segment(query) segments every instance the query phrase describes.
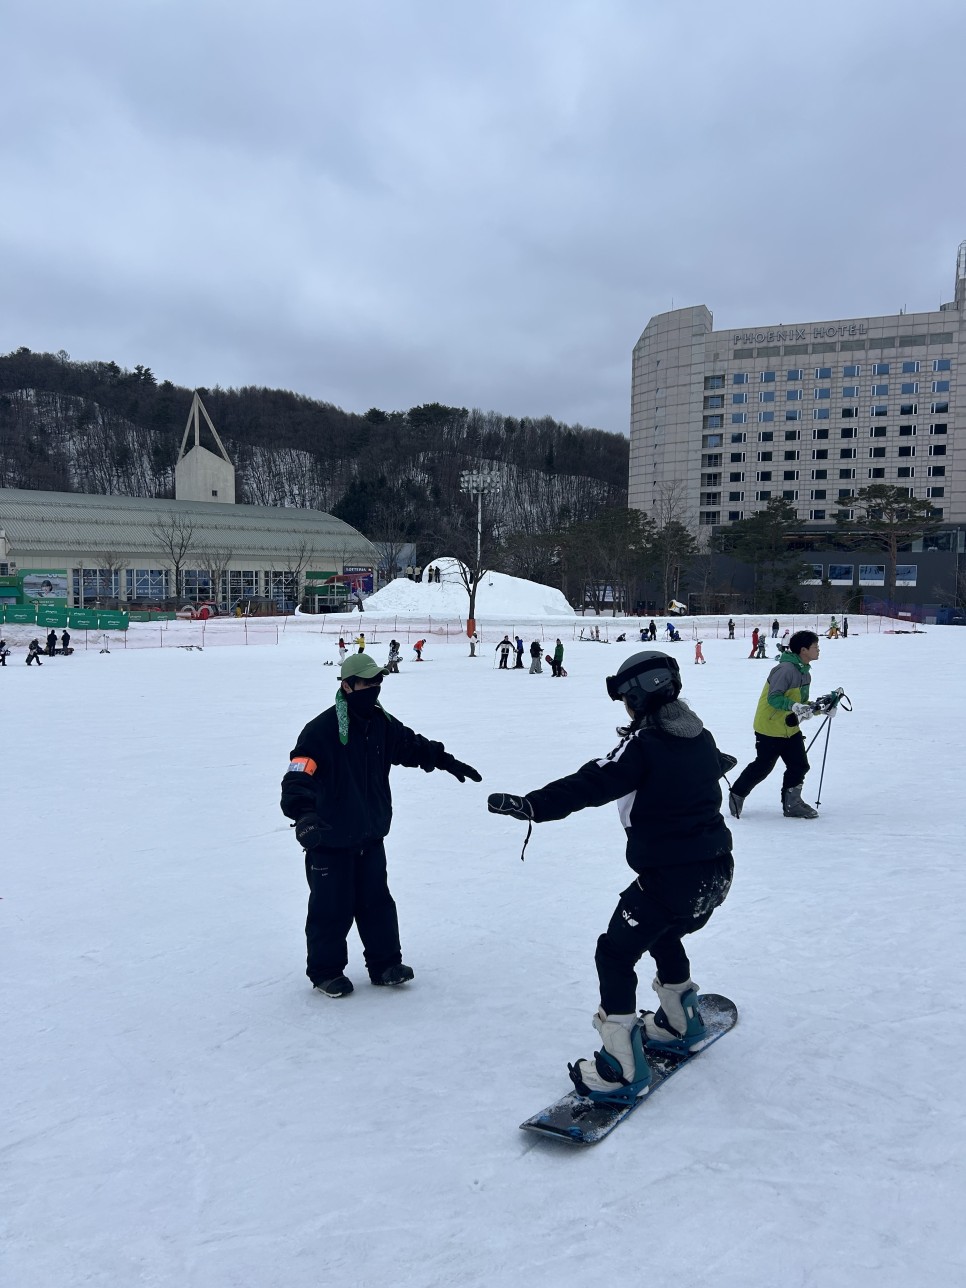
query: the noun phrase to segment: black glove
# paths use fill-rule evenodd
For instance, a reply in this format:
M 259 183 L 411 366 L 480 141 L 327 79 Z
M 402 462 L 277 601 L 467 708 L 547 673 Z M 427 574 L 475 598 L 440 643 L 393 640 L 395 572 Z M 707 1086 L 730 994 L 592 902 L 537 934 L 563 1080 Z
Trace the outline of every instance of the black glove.
M 721 775 L 724 775 L 732 771 L 736 766 L 738 762 L 736 758 L 725 753 L 719 752 L 719 761 L 721 765 Z
M 318 846 L 323 843 L 325 833 L 332 830 L 321 821 L 318 815 L 314 813 L 308 813 L 298 820 L 295 827 L 296 838 L 305 850 L 309 850 Z
M 496 793 L 488 796 L 487 805 L 489 812 L 497 814 L 507 815 L 522 821 L 533 821 L 533 811 L 529 800 L 525 797 L 501 793 Z
M 475 768 L 450 756 L 447 763 L 439 766 L 462 783 L 468 778 L 475 782 L 482 782 L 482 776 Z

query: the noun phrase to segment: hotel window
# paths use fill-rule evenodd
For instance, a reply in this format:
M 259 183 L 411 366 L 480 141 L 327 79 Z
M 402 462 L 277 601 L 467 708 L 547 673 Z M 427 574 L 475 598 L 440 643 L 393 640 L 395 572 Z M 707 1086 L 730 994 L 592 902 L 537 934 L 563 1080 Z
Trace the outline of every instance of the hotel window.
M 944 486 L 934 486 L 926 488 L 926 494 L 927 498 L 944 497 Z
M 886 447 L 873 447 L 868 449 L 868 454 L 870 459 L 881 459 L 885 457 L 886 453 Z
M 734 483 L 744 482 L 744 471 L 739 471 L 729 473 L 729 482 Z
M 915 466 L 899 466 L 897 470 L 897 477 L 902 478 L 910 478 L 915 476 Z
M 810 520 L 817 521 L 826 520 L 826 509 L 812 509 L 810 512 Z
M 756 477 L 758 482 L 770 482 L 772 478 L 772 471 L 758 471 Z
M 870 438 L 885 438 L 888 434 L 888 430 L 886 426 L 872 426 L 869 431 Z
M 901 383 L 900 388 L 900 393 L 903 395 L 917 395 L 919 392 L 919 381 L 910 381 Z
M 768 501 L 772 498 L 772 494 L 770 490 L 760 490 L 756 492 L 756 501 Z
M 888 416 L 888 405 L 877 404 L 870 407 L 870 416 L 873 418 L 878 418 Z
M 786 409 L 785 416 L 785 422 L 791 422 L 800 421 L 802 418 L 802 413 L 801 409 Z
M 948 400 L 944 402 L 933 402 L 930 409 L 932 414 L 948 414 L 949 406 Z
M 920 364 L 918 360 L 907 360 L 902 362 L 901 370 L 903 374 L 914 374 L 920 372 Z
M 842 396 L 843 400 L 848 399 L 854 399 L 860 397 L 859 386 L 855 385 L 849 385 L 842 388 Z
M 762 451 L 757 454 L 757 458 L 759 462 L 769 462 L 773 460 L 773 453 L 770 451 Z
M 712 491 L 699 493 L 699 504 L 703 506 L 712 506 L 720 504 L 720 492 Z
M 917 402 L 912 404 L 900 404 L 900 416 L 916 416 L 918 413 L 918 406 Z
M 841 429 L 840 430 L 840 439 L 853 439 L 857 437 L 857 427 L 846 427 Z
M 759 380 L 763 383 L 770 383 L 776 381 L 776 373 L 773 371 L 761 371 L 759 374 Z
M 885 477 L 885 471 L 884 467 L 868 468 L 867 474 L 870 479 L 881 479 Z
M 728 511 L 728 518 L 729 522 L 740 522 L 743 518 L 743 511 Z
M 886 376 L 890 374 L 890 364 L 881 362 L 872 364 L 872 374 L 875 376 Z
M 814 399 L 821 400 L 830 399 L 831 395 L 831 387 L 816 387 L 813 392 Z
M 838 472 L 838 476 L 840 480 L 845 479 L 854 479 L 856 476 L 856 472 L 855 468 L 841 468 Z M 848 492 L 845 494 L 849 495 L 852 493 Z
M 704 377 L 704 387 L 706 390 L 711 389 L 720 389 L 724 387 L 725 383 L 725 376 L 721 373 Z
M 720 511 L 716 510 L 704 511 L 699 509 L 699 526 L 714 526 L 720 523 Z
M 701 459 L 701 466 L 703 469 L 712 468 L 719 468 L 722 461 L 722 457 L 720 453 L 703 453 Z
M 721 474 L 718 472 L 709 472 L 707 473 L 702 473 L 700 477 L 700 486 L 705 489 L 710 488 L 716 488 L 721 486 Z
M 845 378 L 858 378 L 861 374 L 861 366 L 858 364 L 845 364 L 843 372 Z
M 732 464 L 737 463 L 742 463 L 745 458 L 744 452 L 733 452 L 730 456 L 730 461 Z
M 830 410 L 827 408 L 815 408 L 813 411 L 813 420 L 826 420 L 830 419 Z
M 732 378 L 732 382 L 735 386 L 747 384 L 748 382 L 748 377 L 747 373 L 735 373 Z
M 889 392 L 888 384 L 883 384 L 872 384 L 870 393 L 873 398 L 880 397 L 887 397 Z
M 797 450 L 786 450 L 783 454 L 783 459 L 786 461 L 795 461 L 800 459 L 800 452 Z
M 805 392 L 800 388 L 795 389 L 790 389 L 786 390 L 786 401 L 802 401 Z
M 928 447 L 929 456 L 946 456 L 946 444 L 942 443 L 935 444 L 931 443 Z
M 855 459 L 857 455 L 857 449 L 854 447 L 850 448 L 841 448 L 839 451 L 839 455 L 840 459 Z
M 913 424 L 899 425 L 899 437 L 913 437 L 917 435 L 917 426 Z
M 731 418 L 731 425 L 747 423 L 747 413 L 741 412 L 739 413 L 732 413 Z M 738 435 L 739 441 L 743 440 L 743 436 Z M 732 441 L 735 441 L 735 435 L 732 435 Z
M 767 403 L 774 402 L 776 396 L 774 390 L 763 390 L 759 392 L 759 403 Z
M 930 435 L 947 435 L 947 423 L 936 423 L 930 426 Z
M 732 393 L 732 405 L 742 405 L 747 403 L 748 399 L 747 392 Z
M 831 367 L 816 367 L 814 370 L 814 378 L 818 380 L 824 380 L 831 379 L 832 373 Z
M 913 444 L 900 444 L 898 448 L 898 457 L 913 457 L 916 453 L 916 446 Z
M 829 428 L 819 428 L 813 430 L 811 435 L 813 440 L 824 440 L 829 438 Z
M 758 414 L 758 423 L 770 423 L 774 421 L 775 415 L 774 411 L 760 411 Z
M 950 380 L 937 380 L 932 382 L 932 393 L 948 393 L 950 388 Z
M 840 418 L 843 419 L 854 419 L 858 418 L 859 410 L 857 407 L 845 407 L 841 409 Z
M 722 447 L 722 434 L 704 434 L 702 437 L 702 449 Z
M 743 502 L 744 498 L 744 491 L 733 491 L 728 494 L 729 502 Z
M 733 432 L 730 436 L 730 442 L 733 444 L 745 443 L 747 436 L 745 432 Z
M 801 437 L 801 430 L 786 430 L 784 433 L 784 441 L 789 442 L 799 441 Z
M 774 439 L 774 431 L 759 431 L 758 436 L 758 442 L 772 442 Z
M 951 360 L 947 358 L 943 359 L 934 359 L 933 361 L 932 368 L 933 372 L 947 372 L 951 370 Z
M 929 466 L 927 469 L 928 476 L 933 477 L 944 477 L 946 472 L 945 465 L 939 466 Z
M 854 496 L 854 489 L 850 488 L 842 488 L 838 490 L 838 496 L 840 500 L 850 498 Z M 855 474 L 853 470 L 851 477 L 855 478 Z
M 788 501 L 798 501 L 798 490 L 782 490 L 782 499 Z
M 811 478 L 813 481 L 820 480 L 826 480 L 828 477 L 828 469 L 815 469 L 811 471 Z
M 721 428 L 723 423 L 723 417 L 720 415 L 708 415 L 703 417 L 703 428 L 708 430 Z
M 821 449 L 813 449 L 811 453 L 811 460 L 824 460 L 828 459 L 829 451 L 826 447 Z
M 705 409 L 711 409 L 722 408 L 724 405 L 724 395 L 710 395 L 704 397 L 703 404 Z
M 791 369 L 787 371 L 786 379 L 789 381 L 801 381 L 804 377 L 804 373 L 803 369 Z
M 827 489 L 814 489 L 810 491 L 810 500 L 819 500 L 823 501 L 827 499 Z
M 799 470 L 783 470 L 783 481 L 797 481 L 799 478 Z

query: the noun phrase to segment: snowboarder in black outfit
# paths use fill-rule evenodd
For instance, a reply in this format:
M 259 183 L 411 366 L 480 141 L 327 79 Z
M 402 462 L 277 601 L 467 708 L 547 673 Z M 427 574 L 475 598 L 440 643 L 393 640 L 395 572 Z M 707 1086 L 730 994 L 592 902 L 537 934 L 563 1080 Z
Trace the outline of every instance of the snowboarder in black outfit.
M 52 657 L 56 654 L 57 640 L 57 636 L 56 631 L 51 630 L 46 637 L 46 651 L 48 656 Z
M 39 641 L 39 639 L 35 638 L 29 642 L 26 660 L 28 667 L 32 662 L 36 662 L 38 666 L 42 666 L 40 659 L 42 651 Z
M 402 962 L 396 907 L 388 886 L 384 840 L 390 829 L 392 812 L 389 772 L 392 765 L 444 770 L 460 780 L 482 781 L 478 771 L 449 754 L 441 743 L 428 740 L 389 715 L 379 704 L 384 669 L 365 653 L 350 655 L 340 669 L 341 682 L 334 705 L 316 717 L 301 731 L 282 782 L 281 809 L 295 824 L 296 837 L 305 851 L 305 869 L 310 892 L 306 925 L 307 974 L 315 987 L 330 997 L 345 997 L 354 989 L 344 972 L 348 961 L 347 937 L 354 920 L 364 947 L 366 968 L 374 985 L 400 985 L 412 980 L 415 972 Z
M 701 1039 L 704 1029 L 682 937 L 702 928 L 729 892 L 733 871 L 731 835 L 721 815 L 720 776 L 737 762 L 719 751 L 698 716 L 680 699 L 681 681 L 677 661 L 658 650 L 633 654 L 606 683 L 609 697 L 623 701 L 630 717 L 617 748 L 602 759 L 591 760 L 574 773 L 523 796 L 489 795 L 488 810 L 529 822 L 557 821 L 580 809 L 617 800 L 627 836 L 626 861 L 638 876 L 622 895 L 605 933 L 598 940 L 596 962 L 600 985 L 600 1007 L 592 1022 L 602 1037 L 602 1051 L 571 1066 L 571 1076 L 579 1092 L 602 1100 L 627 1100 L 643 1094 L 651 1078 L 644 1045 L 685 1052 Z M 659 1010 L 637 1017 L 635 964 L 649 951 L 658 969 L 652 985 L 660 1002 Z
M 0 666 L 6 667 L 6 658 L 9 654 L 10 651 L 4 639 L 0 639 Z
M 508 636 L 506 634 L 496 647 L 496 651 L 500 653 L 499 664 L 499 669 L 508 669 L 508 660 L 510 652 L 513 650 L 513 645 Z

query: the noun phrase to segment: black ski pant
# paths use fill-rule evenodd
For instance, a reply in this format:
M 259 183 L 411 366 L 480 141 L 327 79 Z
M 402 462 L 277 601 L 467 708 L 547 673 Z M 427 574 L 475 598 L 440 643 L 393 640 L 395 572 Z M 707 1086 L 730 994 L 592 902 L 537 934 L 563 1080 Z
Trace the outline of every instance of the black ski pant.
M 780 758 L 784 763 L 785 767 L 782 783 L 782 799 L 787 789 L 801 786 L 809 769 L 804 736 L 800 731 L 788 738 L 774 737 L 755 733 L 756 757 L 741 773 L 731 789 L 735 795 L 744 798 L 771 773 Z
M 354 920 L 363 946 L 366 966 L 371 979 L 378 980 L 387 967 L 400 964 L 402 960 L 396 906 L 388 886 L 385 848 L 382 840 L 374 840 L 356 848 L 344 849 L 314 848 L 305 855 L 306 875 L 310 890 L 306 924 L 307 960 L 306 974 L 314 984 L 333 979 L 344 973 L 348 960 L 347 938 Z
M 605 933 L 599 938 L 595 957 L 600 985 L 601 1008 L 608 1014 L 632 1014 L 636 1010 L 637 980 L 635 966 L 646 951 L 652 954 L 660 981 L 667 984 L 680 983 L 690 978 L 690 963 L 681 938 L 703 927 L 728 894 L 733 876 L 733 860 L 729 853 L 713 860 L 647 869 L 623 892 Z
M 500 653 L 499 669 L 508 669 L 508 653 Z

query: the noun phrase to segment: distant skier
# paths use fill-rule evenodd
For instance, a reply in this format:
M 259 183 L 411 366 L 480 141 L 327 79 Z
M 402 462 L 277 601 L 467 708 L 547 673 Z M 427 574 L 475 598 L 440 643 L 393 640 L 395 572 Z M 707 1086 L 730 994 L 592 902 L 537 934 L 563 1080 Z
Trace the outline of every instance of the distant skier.
M 780 623 L 777 618 L 773 620 L 771 629 L 772 633 L 772 638 L 777 639 L 779 635 L 780 627 Z
M 556 639 L 554 651 L 552 657 L 552 677 L 559 678 L 563 676 L 563 669 L 564 647 L 559 637 Z
M 10 652 L 6 642 L 4 639 L 0 639 L 0 667 L 6 667 L 6 659 Z
M 338 647 L 340 658 L 340 664 L 345 660 L 348 651 L 345 639 L 341 636 L 338 641 Z
M 764 632 L 761 632 L 759 637 L 758 644 L 755 654 L 756 659 L 766 659 L 767 638 Z
M 476 650 L 479 641 L 479 635 L 474 631 L 469 638 L 469 657 L 477 657 Z
M 808 631 L 800 631 L 791 636 L 788 649 L 766 679 L 754 717 L 756 757 L 741 773 L 732 786 L 729 796 L 730 813 L 740 819 L 745 800 L 749 793 L 770 774 L 780 758 L 785 766 L 781 794 L 783 813 L 787 817 L 816 819 L 818 812 L 801 799 L 802 786 L 809 768 L 804 737 L 799 726 L 801 720 L 810 718 L 813 713 L 808 704 L 811 665 L 819 656 L 818 635 Z
M 596 960 L 601 1004 L 592 1021 L 603 1042 L 593 1059 L 580 1059 L 570 1068 L 578 1092 L 599 1100 L 630 1100 L 645 1092 L 651 1078 L 645 1047 L 684 1052 L 700 1041 L 705 1031 L 682 937 L 702 928 L 727 894 L 733 877 L 732 839 L 721 813 L 719 779 L 736 761 L 721 754 L 697 715 L 681 699 L 680 669 L 672 657 L 657 651 L 641 651 L 629 657 L 606 683 L 608 696 L 623 703 L 631 720 L 619 730 L 620 745 L 606 756 L 588 761 L 579 770 L 522 797 L 499 793 L 488 796 L 488 810 L 534 824 L 562 819 L 579 810 L 617 800 L 626 834 L 626 861 L 638 876 L 621 896 L 605 933 L 598 938 Z M 637 1015 L 635 965 L 649 951 L 658 969 L 652 985 L 660 1003 L 658 1011 Z
M 51 630 L 46 637 L 46 652 L 48 656 L 52 657 L 56 654 L 57 642 L 57 636 L 56 631 Z
M 530 650 L 531 662 L 529 670 L 529 674 L 543 674 L 542 662 L 544 650 L 541 641 L 533 640 L 530 646 Z
M 30 640 L 25 661 L 28 666 L 35 662 L 38 666 L 42 666 L 40 659 L 42 651 L 38 638 Z
M 514 669 L 523 669 L 524 643 L 522 637 L 517 636 L 515 640 L 515 645 L 516 659 Z
M 311 720 L 299 735 L 281 786 L 281 810 L 295 825 L 295 835 L 305 852 L 305 870 L 310 892 L 306 926 L 307 974 L 314 986 L 328 997 L 343 998 L 354 990 L 344 972 L 348 963 L 347 937 L 354 920 L 362 942 L 367 970 L 372 984 L 386 986 L 405 984 L 414 978 L 414 971 L 402 962 L 396 906 L 388 886 L 384 841 L 393 819 L 388 773 L 393 765 L 445 770 L 461 781 L 481 782 L 481 774 L 446 751 L 442 743 L 425 738 L 385 712 L 379 702 L 384 670 L 367 654 L 354 654 L 343 663 L 335 704 Z
M 386 673 L 389 674 L 399 674 L 399 663 L 401 656 L 401 646 L 399 642 L 394 639 L 390 641 Z
M 735 639 L 735 623 L 733 618 L 729 618 L 727 625 L 728 633 L 728 639 Z
M 416 656 L 416 662 L 422 662 L 422 652 L 426 644 L 426 639 L 419 639 L 414 645 L 414 652 Z
M 504 635 L 503 639 L 496 645 L 495 652 L 499 653 L 499 669 L 508 669 L 508 661 L 510 653 L 513 649 L 513 645 L 508 635 Z
M 65 656 L 69 654 L 70 650 L 70 640 L 71 638 L 69 632 L 65 629 L 62 633 L 60 639 L 62 652 Z
M 362 653 L 365 651 L 366 641 L 364 633 L 361 633 L 355 638 L 354 643 L 357 647 L 358 653 Z
M 748 656 L 752 660 L 756 655 L 759 642 L 760 629 L 756 626 L 753 630 L 752 635 L 752 646 L 751 651 Z
M 695 644 L 695 651 L 694 664 L 706 664 L 706 660 L 704 657 L 702 649 L 703 642 L 699 639 Z
M 650 640 L 651 642 L 655 642 L 657 637 L 657 629 L 655 621 L 652 618 L 649 623 L 648 631 Z

